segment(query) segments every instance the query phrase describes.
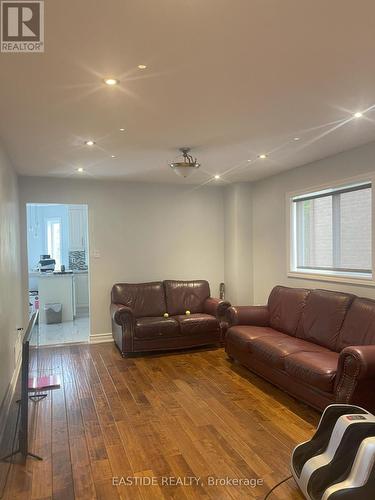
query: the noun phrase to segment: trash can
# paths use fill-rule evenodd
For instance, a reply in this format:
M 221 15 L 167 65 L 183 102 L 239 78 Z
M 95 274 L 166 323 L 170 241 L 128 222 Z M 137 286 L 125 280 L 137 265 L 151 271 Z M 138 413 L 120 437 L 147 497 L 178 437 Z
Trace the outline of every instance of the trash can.
M 62 322 L 62 304 L 60 303 L 49 303 L 51 304 L 46 304 L 44 308 L 46 320 L 47 325 L 48 324 L 57 324 Z

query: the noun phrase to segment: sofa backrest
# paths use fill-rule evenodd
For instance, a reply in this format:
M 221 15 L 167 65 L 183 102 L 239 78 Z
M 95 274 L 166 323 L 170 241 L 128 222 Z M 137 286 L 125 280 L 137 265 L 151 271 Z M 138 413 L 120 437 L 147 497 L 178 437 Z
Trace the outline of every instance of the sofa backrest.
M 312 290 L 308 296 L 305 306 L 302 313 L 302 317 L 297 332 L 297 337 L 328 348 L 332 350 L 336 350 L 337 343 L 341 328 L 346 314 L 355 297 L 354 295 L 334 291 L 322 290 Z
M 122 304 L 129 307 L 133 310 L 135 317 L 140 317 L 161 316 L 167 311 L 163 282 L 150 282 L 148 283 L 117 283 L 112 287 L 111 298 L 112 302 Z
M 337 341 L 336 351 L 340 351 L 348 346 L 365 345 L 375 345 L 375 301 L 370 299 L 356 297 L 353 302 L 346 316 Z
M 203 312 L 203 305 L 205 301 L 210 295 L 210 290 L 208 282 L 204 280 L 183 281 L 171 280 L 166 280 L 164 283 L 167 307 L 167 311 L 171 315 L 185 314 L 186 310 L 188 310 L 192 313 L 196 313 Z
M 310 290 L 299 288 L 292 288 L 281 286 L 275 286 L 271 292 L 268 301 L 268 306 L 270 318 L 270 326 L 277 330 L 290 335 L 295 336 L 305 303 L 310 291 Z

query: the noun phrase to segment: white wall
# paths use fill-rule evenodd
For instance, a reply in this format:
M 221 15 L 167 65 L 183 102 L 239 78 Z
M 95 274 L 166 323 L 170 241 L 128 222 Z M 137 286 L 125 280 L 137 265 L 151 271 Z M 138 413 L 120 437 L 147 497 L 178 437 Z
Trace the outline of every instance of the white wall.
M 91 311 L 91 335 L 111 332 L 109 311 L 110 291 L 113 284 L 120 281 L 138 282 L 167 279 L 207 279 L 210 283 L 213 296 L 218 296 L 219 284 L 224 278 L 223 190 L 217 186 L 194 189 L 190 186 L 186 187 L 79 179 L 65 179 L 21 177 L 19 181 L 21 210 L 21 232 L 23 252 L 23 283 L 25 291 L 27 286 L 27 267 L 25 213 L 25 203 L 60 203 L 87 204 L 89 213 L 90 279 Z M 100 252 L 100 258 L 94 258 L 95 252 Z
M 9 160 L 4 150 L 0 144 L 0 406 L 5 395 L 14 371 L 16 360 L 15 346 L 20 339 L 16 329 L 22 327 L 22 304 L 20 258 L 19 233 L 19 213 L 17 179 Z
M 225 255 L 224 276 L 226 288 L 226 293 L 225 298 L 234 304 L 241 305 L 252 304 L 253 298 L 252 252 L 252 208 L 251 203 L 252 191 L 252 187 L 250 183 L 230 184 L 225 190 L 224 197 L 224 225 L 225 247 Z
M 297 287 L 323 288 L 350 292 L 363 296 L 375 298 L 375 287 L 310 280 L 304 280 L 287 277 L 287 222 L 286 197 L 288 193 L 311 188 L 330 182 L 339 182 L 344 179 L 375 171 L 375 143 L 372 143 L 286 172 L 257 182 L 253 184 L 252 195 L 253 228 L 252 237 L 253 243 L 252 264 L 254 283 L 254 304 L 264 303 L 267 298 L 272 287 L 279 284 Z

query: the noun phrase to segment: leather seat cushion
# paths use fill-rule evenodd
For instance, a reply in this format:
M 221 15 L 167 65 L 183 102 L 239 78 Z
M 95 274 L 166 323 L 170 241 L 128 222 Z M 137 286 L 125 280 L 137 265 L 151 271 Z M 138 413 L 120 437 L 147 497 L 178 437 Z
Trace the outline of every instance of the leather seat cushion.
M 284 363 L 285 371 L 294 378 L 323 391 L 333 393 L 334 381 L 337 370 L 339 354 L 328 350 L 324 352 L 300 352 L 286 356 Z
M 255 339 L 267 337 L 269 336 L 276 337 L 285 335 L 281 333 L 268 327 L 261 327 L 246 325 L 236 325 L 229 328 L 226 334 L 226 342 L 231 343 L 250 352 L 250 346 L 251 342 Z
M 195 335 L 203 333 L 211 332 L 215 332 L 220 330 L 220 324 L 217 318 L 213 316 L 207 314 L 201 313 L 194 313 L 196 314 L 184 315 L 179 315 L 172 317 L 179 323 L 182 336 L 183 335 Z
M 135 337 L 141 339 L 154 339 L 158 337 L 176 337 L 180 335 L 180 330 L 178 322 L 172 318 L 154 317 L 145 317 L 143 318 L 137 318 L 135 326 Z
M 327 349 L 303 340 L 285 334 L 281 334 L 277 337 L 273 336 L 266 336 L 254 339 L 250 342 L 250 349 L 252 353 L 257 356 L 260 360 L 278 368 L 284 369 L 284 361 L 287 356 L 299 352 L 325 352 Z

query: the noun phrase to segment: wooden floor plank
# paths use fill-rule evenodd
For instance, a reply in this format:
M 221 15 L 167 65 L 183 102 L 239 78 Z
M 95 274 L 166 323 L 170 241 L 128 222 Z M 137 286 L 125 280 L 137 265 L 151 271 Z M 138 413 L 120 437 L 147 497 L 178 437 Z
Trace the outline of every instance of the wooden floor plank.
M 30 402 L 30 449 L 44 457 L 43 462 L 28 460 L 26 465 L 12 464 L 5 496 L 7 500 L 81 499 L 85 500 L 216 499 L 262 498 L 273 485 L 289 475 L 290 454 L 295 445 L 311 436 L 320 416 L 316 412 L 295 400 L 242 367 L 230 362 L 222 349 L 200 350 L 139 356 L 123 359 L 113 345 L 109 344 L 79 345 L 39 349 L 37 360 L 32 360 L 32 366 L 41 368 L 44 373 L 58 373 L 61 377 L 61 388 L 50 393 L 48 398 L 36 404 Z M 275 491 L 273 499 L 302 499 L 294 482 L 290 480 Z M 221 483 L 225 478 L 258 479 L 264 482 L 254 487 Z M 186 484 L 175 482 L 179 478 L 185 478 Z

